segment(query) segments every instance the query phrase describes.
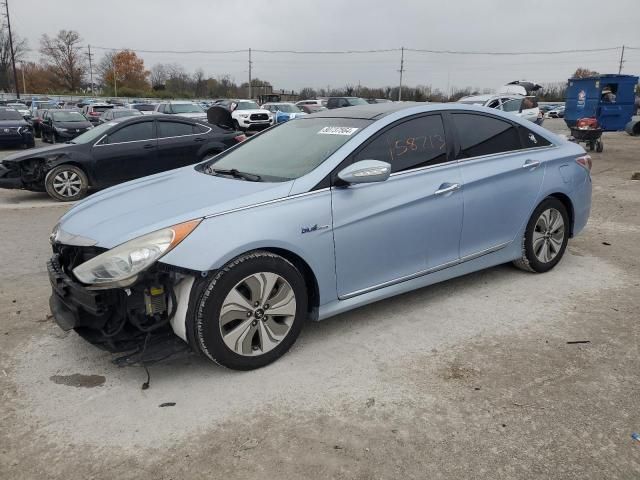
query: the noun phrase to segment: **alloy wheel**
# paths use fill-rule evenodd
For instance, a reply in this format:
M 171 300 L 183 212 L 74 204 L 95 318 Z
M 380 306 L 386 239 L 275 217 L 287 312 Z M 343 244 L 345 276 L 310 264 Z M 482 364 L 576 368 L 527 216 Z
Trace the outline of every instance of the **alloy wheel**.
M 548 263 L 554 260 L 562 248 L 565 234 L 565 224 L 561 213 L 556 208 L 550 208 L 543 211 L 536 222 L 532 237 L 533 252 L 538 260 L 543 263 Z
M 269 272 L 260 272 L 251 275 L 238 282 L 230 291 L 223 301 L 219 319 L 219 325 L 222 338 L 227 347 L 237 354 L 245 356 L 252 356 L 261 355 L 274 349 L 288 334 L 294 321 L 296 312 L 296 298 L 292 287 L 282 276 Z
M 72 171 L 64 170 L 56 175 L 53 180 L 53 188 L 60 196 L 68 198 L 73 197 L 80 192 L 82 185 L 82 181 L 78 175 L 78 174 Z

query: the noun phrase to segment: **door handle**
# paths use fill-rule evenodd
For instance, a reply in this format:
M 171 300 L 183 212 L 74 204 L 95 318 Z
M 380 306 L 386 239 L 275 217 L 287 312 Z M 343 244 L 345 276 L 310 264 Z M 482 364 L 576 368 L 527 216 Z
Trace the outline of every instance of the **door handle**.
M 204 138 L 198 137 L 193 140 L 196 142 L 203 142 L 207 139 Z
M 434 192 L 434 195 L 441 195 L 455 191 L 461 188 L 461 185 L 457 183 L 453 184 L 446 184 L 446 183 L 441 185 L 439 189 Z
M 538 161 L 526 160 L 524 164 L 522 166 L 523 169 L 530 169 L 532 170 L 536 168 L 540 165 L 540 162 Z
M 146 144 L 142 147 L 145 149 L 150 149 L 155 147 L 155 145 L 151 144 Z

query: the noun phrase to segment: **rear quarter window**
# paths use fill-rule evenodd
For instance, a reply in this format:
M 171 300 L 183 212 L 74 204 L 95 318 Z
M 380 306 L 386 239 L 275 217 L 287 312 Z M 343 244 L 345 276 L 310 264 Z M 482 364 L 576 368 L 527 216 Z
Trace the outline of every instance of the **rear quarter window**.
M 521 126 L 519 129 L 519 133 L 523 148 L 531 148 L 544 147 L 552 145 L 550 141 L 526 128 Z

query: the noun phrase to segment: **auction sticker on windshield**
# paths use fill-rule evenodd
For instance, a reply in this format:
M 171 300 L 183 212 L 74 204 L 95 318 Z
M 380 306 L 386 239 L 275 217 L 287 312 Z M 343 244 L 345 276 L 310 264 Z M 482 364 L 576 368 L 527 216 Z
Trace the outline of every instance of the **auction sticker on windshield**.
M 359 129 L 358 128 L 350 127 L 324 127 L 317 133 L 319 134 L 340 135 L 344 135 L 349 136 Z

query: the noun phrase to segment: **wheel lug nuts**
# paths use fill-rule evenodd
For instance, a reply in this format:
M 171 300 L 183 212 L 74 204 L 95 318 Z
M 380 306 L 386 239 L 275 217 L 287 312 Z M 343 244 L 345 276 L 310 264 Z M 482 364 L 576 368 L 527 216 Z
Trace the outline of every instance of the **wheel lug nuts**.
M 254 302 L 254 306 L 257 307 L 259 306 L 259 302 L 255 301 L 257 302 Z
M 269 318 L 268 316 L 264 316 L 263 318 L 263 322 L 267 322 Z
M 247 312 L 247 317 L 251 317 L 252 316 L 252 312 Z
M 258 322 L 255 320 L 252 322 L 252 326 L 256 326 Z
M 269 308 L 271 306 L 269 304 L 265 304 L 264 307 L 265 310 Z

